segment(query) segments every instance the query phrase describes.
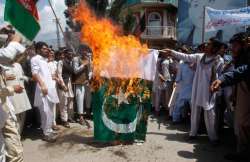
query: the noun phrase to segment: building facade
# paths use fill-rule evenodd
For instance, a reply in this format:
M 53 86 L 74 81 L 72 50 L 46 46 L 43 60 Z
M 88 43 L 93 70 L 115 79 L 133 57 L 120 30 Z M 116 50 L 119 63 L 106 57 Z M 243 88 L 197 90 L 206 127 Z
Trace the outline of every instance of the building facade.
M 142 42 L 147 43 L 150 48 L 159 49 L 169 47 L 173 47 L 176 42 L 176 21 L 178 4 L 178 0 L 127 0 L 126 5 L 124 5 L 122 13 L 123 17 L 127 15 L 132 13 L 136 20 L 136 24 L 132 32 L 138 33 L 138 27 L 143 30 L 139 31 L 139 36 Z

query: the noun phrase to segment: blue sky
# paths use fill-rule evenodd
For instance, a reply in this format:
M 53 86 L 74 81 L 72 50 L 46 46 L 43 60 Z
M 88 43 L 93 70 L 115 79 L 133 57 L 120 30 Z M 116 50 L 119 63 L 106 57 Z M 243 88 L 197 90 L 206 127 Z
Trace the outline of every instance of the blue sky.
M 38 5 L 37 3 L 38 7 L 40 20 L 41 30 L 38 35 L 36 39 L 37 40 L 48 40 L 56 38 L 56 27 L 54 21 L 53 23 L 54 16 L 49 5 L 47 0 L 39 0 Z M 52 4 L 58 16 L 63 27 L 64 29 L 66 25 L 64 15 L 63 13 L 66 8 L 65 3 L 64 5 L 64 0 L 51 0 L 52 2 Z M 0 25 L 1 27 L 4 23 L 3 18 L 4 12 L 4 8 L 5 0 L 0 0 Z

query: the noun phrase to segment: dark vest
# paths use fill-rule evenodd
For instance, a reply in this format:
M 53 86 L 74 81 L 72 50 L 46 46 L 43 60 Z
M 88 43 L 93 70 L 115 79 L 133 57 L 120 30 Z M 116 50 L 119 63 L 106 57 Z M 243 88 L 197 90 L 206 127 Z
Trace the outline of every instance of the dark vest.
M 73 66 L 72 65 L 72 61 L 66 60 L 64 60 L 63 63 L 62 72 L 62 76 L 63 80 L 66 85 L 68 84 L 70 77 L 71 79 L 74 72 Z
M 79 85 L 85 84 L 88 79 L 88 76 L 89 70 L 88 66 L 85 66 L 78 74 L 74 74 L 72 78 L 73 84 L 79 84 L 77 85 L 81 84 Z M 78 61 L 79 61 L 79 65 L 81 65 L 82 60 L 79 58 Z

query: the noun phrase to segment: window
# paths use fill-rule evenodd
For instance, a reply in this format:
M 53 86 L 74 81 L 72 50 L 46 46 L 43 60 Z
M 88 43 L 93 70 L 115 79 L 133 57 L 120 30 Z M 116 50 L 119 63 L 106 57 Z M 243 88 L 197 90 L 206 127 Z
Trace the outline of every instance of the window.
M 149 14 L 148 19 L 148 34 L 151 35 L 161 35 L 161 27 L 162 29 L 161 25 L 162 27 L 161 22 L 161 15 L 157 12 L 153 12 Z

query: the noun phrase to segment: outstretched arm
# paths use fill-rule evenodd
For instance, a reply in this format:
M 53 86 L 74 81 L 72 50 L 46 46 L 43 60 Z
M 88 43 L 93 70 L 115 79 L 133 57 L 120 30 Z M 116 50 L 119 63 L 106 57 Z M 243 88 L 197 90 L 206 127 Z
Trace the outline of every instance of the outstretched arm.
M 163 49 L 165 50 L 161 50 L 162 53 L 168 56 L 171 56 L 187 62 L 194 63 L 196 63 L 198 60 L 198 58 L 202 57 L 203 54 L 187 54 L 183 53 L 168 49 Z

